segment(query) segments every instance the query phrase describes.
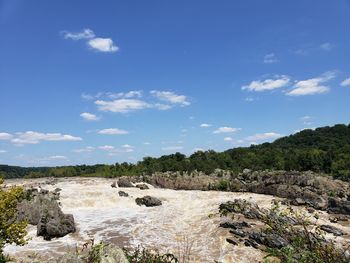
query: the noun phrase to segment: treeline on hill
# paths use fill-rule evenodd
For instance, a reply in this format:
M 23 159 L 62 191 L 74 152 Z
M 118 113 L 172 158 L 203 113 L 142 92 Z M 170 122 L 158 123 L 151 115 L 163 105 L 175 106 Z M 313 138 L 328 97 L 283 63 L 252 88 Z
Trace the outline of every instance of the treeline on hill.
M 139 175 L 144 173 L 149 174 L 156 172 L 174 171 L 189 172 L 196 170 L 209 174 L 218 168 L 232 171 L 236 174 L 246 168 L 257 170 L 273 169 L 276 170 L 292 170 L 305 171 L 309 170 L 333 175 L 334 177 L 346 180 L 350 180 L 350 125 L 345 125 L 339 124 L 332 127 L 324 127 L 313 130 L 304 130 L 292 135 L 278 139 L 272 143 L 265 143 L 248 147 L 233 148 L 223 152 L 216 152 L 212 150 L 204 151 L 198 151 L 187 157 L 180 153 L 162 156 L 158 158 L 146 157 L 141 161 L 135 164 L 129 163 L 117 163 L 114 165 L 86 165 L 68 166 L 48 168 L 25 168 L 1 165 L 0 170 L 7 178 L 20 177 L 34 177 L 53 176 L 58 177 L 81 176 L 92 176 L 115 177 L 126 175 Z

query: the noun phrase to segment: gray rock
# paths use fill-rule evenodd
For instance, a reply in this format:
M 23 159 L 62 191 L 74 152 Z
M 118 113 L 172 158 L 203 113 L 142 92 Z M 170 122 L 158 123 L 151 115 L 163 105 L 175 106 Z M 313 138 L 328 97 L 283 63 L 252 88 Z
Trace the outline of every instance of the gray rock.
M 50 192 L 45 191 L 41 191 L 39 194 L 33 195 L 31 199 L 20 202 L 17 207 L 17 220 L 21 221 L 23 220 L 27 220 L 29 224 L 37 225 L 37 236 L 43 236 L 45 240 L 49 240 L 55 237 L 62 237 L 66 235 L 75 231 L 74 219 L 72 215 L 63 213 L 57 201 L 57 196 Z
M 118 187 L 126 187 L 124 188 L 134 187 L 134 186 L 127 178 L 123 177 L 121 178 L 119 178 L 117 183 L 118 185 Z
M 322 225 L 321 224 L 320 229 L 326 232 L 334 234 L 336 236 L 347 235 L 345 234 L 347 233 L 342 230 L 333 226 L 329 225 Z
M 244 237 L 246 236 L 246 232 L 242 231 L 244 230 L 238 229 L 233 229 L 229 231 L 230 233 L 240 237 Z
M 128 197 L 129 195 L 129 194 L 123 191 L 120 191 L 118 192 L 119 196 L 124 197 Z
M 136 198 L 135 203 L 140 206 L 145 205 L 147 207 L 159 206 L 162 205 L 162 201 L 154 197 L 149 196 L 145 196 L 141 198 Z
M 150 188 L 145 184 L 143 183 L 140 184 L 136 184 L 136 187 L 142 190 L 146 190 Z
M 111 185 L 112 188 L 116 188 L 117 187 L 117 183 L 115 182 L 114 181 Z

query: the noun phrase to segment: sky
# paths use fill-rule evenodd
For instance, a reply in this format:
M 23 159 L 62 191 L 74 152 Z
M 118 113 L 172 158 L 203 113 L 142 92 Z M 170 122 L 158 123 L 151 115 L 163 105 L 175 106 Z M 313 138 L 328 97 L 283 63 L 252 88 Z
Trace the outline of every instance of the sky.
M 303 0 L 290 1 L 268 0 L 191 0 L 139 0 L 129 1 L 111 0 L 93 1 L 0 0 L 0 163 L 24 166 L 49 166 L 125 162 L 136 162 L 147 156 L 158 156 L 179 152 L 188 155 L 198 150 L 222 151 L 231 148 L 271 141 L 304 129 L 350 122 L 350 0 Z

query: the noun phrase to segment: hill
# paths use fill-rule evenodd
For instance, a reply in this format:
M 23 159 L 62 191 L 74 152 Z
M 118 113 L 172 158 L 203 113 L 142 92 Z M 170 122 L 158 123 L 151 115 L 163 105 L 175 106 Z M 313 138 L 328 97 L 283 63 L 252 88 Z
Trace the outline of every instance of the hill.
M 284 170 L 311 171 L 330 174 L 335 177 L 345 180 L 350 180 L 350 125 L 338 124 L 331 127 L 328 126 L 319 128 L 314 130 L 308 129 L 289 136 L 283 137 L 271 143 L 265 143 L 248 147 L 242 147 L 230 149 L 223 152 L 216 152 L 212 150 L 204 151 L 198 151 L 187 157 L 180 153 L 165 155 L 158 158 L 146 157 L 141 161 L 135 164 L 127 163 L 117 163 L 114 165 L 94 165 L 90 166 L 84 165 L 47 168 L 26 168 L 4 165 L 0 165 L 0 172 L 8 178 L 18 177 L 65 176 L 100 176 L 113 177 L 125 175 L 138 175 L 144 173 L 150 174 L 155 172 L 176 171 L 202 171 L 208 174 L 212 173 L 216 169 L 232 170 L 235 174 L 246 168 L 254 170 Z

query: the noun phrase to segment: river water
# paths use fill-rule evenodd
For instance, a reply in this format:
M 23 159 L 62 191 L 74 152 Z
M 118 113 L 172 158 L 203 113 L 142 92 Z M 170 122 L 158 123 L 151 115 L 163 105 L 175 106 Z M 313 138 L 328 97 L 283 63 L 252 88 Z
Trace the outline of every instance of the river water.
M 180 257 L 184 254 L 190 254 L 191 262 L 255 262 L 260 262 L 265 254 L 259 250 L 243 246 L 234 246 L 226 242 L 226 237 L 230 236 L 227 230 L 217 227 L 223 219 L 218 216 L 208 216 L 218 212 L 218 207 L 220 203 L 238 198 L 243 198 L 255 202 L 262 207 L 271 207 L 271 201 L 276 197 L 249 193 L 236 193 L 212 191 L 187 191 L 153 188 L 146 190 L 141 190 L 137 188 L 114 188 L 110 186 L 113 180 L 100 178 L 71 178 L 67 179 L 60 179 L 53 185 L 45 185 L 45 179 L 29 180 L 15 180 L 7 181 L 8 184 L 26 185 L 30 184 L 39 185 L 45 189 L 52 190 L 57 187 L 62 189 L 60 200 L 63 212 L 73 214 L 76 222 L 77 232 L 51 241 L 44 241 L 42 237 L 36 237 L 36 226 L 28 226 L 30 241 L 24 247 L 12 246 L 6 246 L 5 252 L 17 258 L 23 258 L 36 252 L 43 258 L 48 259 L 76 249 L 80 250 L 85 242 L 93 238 L 95 243 L 103 240 L 120 246 L 135 247 L 141 244 L 149 248 L 156 248 L 162 252 L 170 252 Z M 135 198 L 144 196 L 149 195 L 162 199 L 163 205 L 156 207 L 145 207 L 136 205 Z M 121 197 L 117 194 L 120 189 L 127 192 L 130 197 Z M 190 253 L 183 252 L 189 247 Z

